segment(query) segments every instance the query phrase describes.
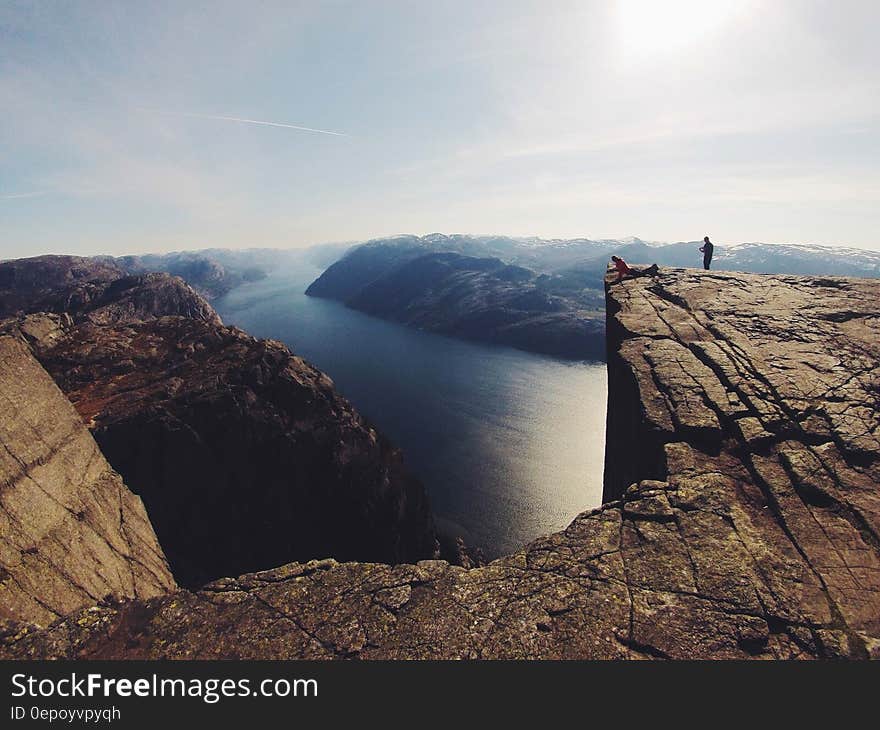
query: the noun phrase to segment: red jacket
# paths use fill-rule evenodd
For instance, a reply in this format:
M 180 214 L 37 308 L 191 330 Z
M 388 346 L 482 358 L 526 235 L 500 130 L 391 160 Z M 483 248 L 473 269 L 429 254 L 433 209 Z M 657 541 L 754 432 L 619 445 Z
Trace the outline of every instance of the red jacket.
M 621 277 L 624 275 L 633 273 L 624 260 L 618 259 L 615 263 L 615 267 Z

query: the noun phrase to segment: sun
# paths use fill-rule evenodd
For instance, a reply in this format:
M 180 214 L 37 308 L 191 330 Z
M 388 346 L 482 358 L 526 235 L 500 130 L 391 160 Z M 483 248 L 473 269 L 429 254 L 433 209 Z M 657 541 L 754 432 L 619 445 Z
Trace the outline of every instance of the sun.
M 698 45 L 709 35 L 724 25 L 736 14 L 742 11 L 746 2 L 742 0 L 617 0 L 617 20 L 622 48 L 629 55 L 654 54 L 665 51 L 679 51 L 689 46 Z

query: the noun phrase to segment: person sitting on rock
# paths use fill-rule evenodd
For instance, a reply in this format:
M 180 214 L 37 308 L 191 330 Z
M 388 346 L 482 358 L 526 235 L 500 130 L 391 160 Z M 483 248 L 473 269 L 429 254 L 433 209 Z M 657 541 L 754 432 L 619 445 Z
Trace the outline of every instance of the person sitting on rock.
M 617 282 L 622 281 L 625 276 L 636 277 L 649 275 L 653 276 L 657 274 L 659 270 L 658 266 L 654 264 L 647 268 L 641 270 L 630 268 L 622 258 L 612 255 L 611 259 L 618 274 Z
M 634 275 L 633 271 L 622 258 L 612 255 L 610 260 L 613 262 L 614 266 L 618 273 L 618 277 L 617 281 L 620 282 L 627 275 Z

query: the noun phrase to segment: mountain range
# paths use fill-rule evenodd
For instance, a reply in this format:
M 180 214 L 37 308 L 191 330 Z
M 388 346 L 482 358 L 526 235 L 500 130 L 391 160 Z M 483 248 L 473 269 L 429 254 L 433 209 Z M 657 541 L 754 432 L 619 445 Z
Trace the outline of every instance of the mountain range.
M 653 243 L 640 239 L 554 239 L 433 233 L 425 236 L 403 235 L 375 239 L 362 243 L 330 243 L 303 249 L 248 248 L 235 250 L 211 248 L 202 250 L 88 259 L 89 285 L 76 287 L 74 296 L 94 297 L 95 276 L 117 279 L 120 271 L 133 276 L 162 271 L 182 278 L 208 301 L 221 297 L 237 286 L 263 278 L 279 267 L 306 266 L 326 269 L 307 289 L 307 295 L 335 299 L 369 314 L 441 334 L 509 346 L 568 359 L 605 359 L 603 280 L 611 254 L 636 265 L 656 264 L 661 267 L 700 267 L 700 242 Z M 739 243 L 731 246 L 716 244 L 712 269 L 756 273 L 880 278 L 880 251 L 804 244 Z M 31 294 L 45 290 L 45 302 L 31 298 L 28 305 L 58 310 L 58 285 L 36 264 L 18 276 L 34 276 Z M 0 290 L 15 269 L 14 261 L 0 271 Z M 6 296 L 17 295 L 6 285 Z
M 614 240 L 564 240 L 433 234 L 421 237 L 405 235 L 373 240 L 350 249 L 307 288 L 307 295 L 340 300 L 353 309 L 429 331 L 573 359 L 604 359 L 604 278 L 610 256 L 615 254 L 634 264 L 657 264 L 662 267 L 694 267 L 701 264 L 700 242 L 653 244 L 638 239 Z M 801 245 L 748 243 L 725 248 L 717 245 L 713 266 L 718 269 L 763 273 L 880 277 L 880 252 Z

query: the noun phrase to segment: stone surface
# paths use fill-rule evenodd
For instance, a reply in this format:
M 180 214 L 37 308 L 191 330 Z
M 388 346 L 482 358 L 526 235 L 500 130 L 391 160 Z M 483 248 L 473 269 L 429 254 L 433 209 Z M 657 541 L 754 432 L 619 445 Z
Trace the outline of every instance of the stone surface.
M 0 336 L 0 537 L 0 619 L 15 619 L 44 625 L 76 609 L 110 599 L 133 598 L 148 599 L 177 589 L 140 499 L 129 491 L 106 461 L 79 416 L 24 343 L 12 337 Z
M 397 566 L 317 560 L 217 581 L 197 591 L 82 610 L 42 631 L 6 630 L 0 652 L 7 657 L 150 658 L 243 657 L 398 658 L 880 658 L 880 544 L 878 540 L 878 306 L 880 286 L 877 282 L 671 271 L 652 281 L 633 280 L 609 287 L 609 409 L 619 417 L 609 420 L 609 502 L 580 516 L 566 529 L 486 566 L 467 570 L 437 560 Z
M 846 635 L 848 648 L 876 646 L 880 623 L 880 286 L 875 280 L 774 276 L 673 270 L 652 281 L 640 279 L 609 285 L 609 387 L 612 394 L 608 423 L 605 500 L 620 498 L 634 477 L 661 479 L 679 526 L 711 512 L 724 518 L 729 526 L 712 532 L 741 540 L 755 564 L 766 574 L 767 585 L 753 588 L 763 610 L 808 624 L 827 622 Z M 617 397 L 639 409 L 613 407 Z

